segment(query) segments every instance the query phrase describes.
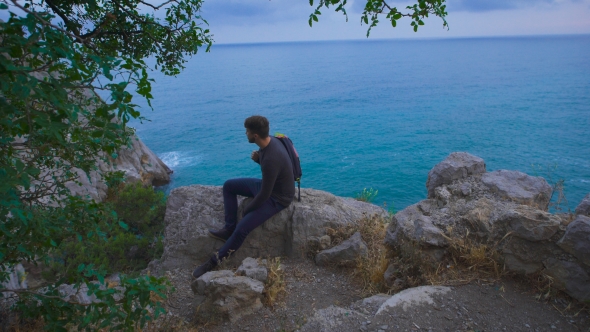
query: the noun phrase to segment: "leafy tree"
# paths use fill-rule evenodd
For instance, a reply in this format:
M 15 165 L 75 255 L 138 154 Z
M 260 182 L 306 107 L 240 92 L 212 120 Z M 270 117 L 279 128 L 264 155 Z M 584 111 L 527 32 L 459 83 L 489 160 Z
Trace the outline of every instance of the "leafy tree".
M 121 147 L 128 144 L 133 131 L 126 124 L 133 118 L 142 118 L 133 99 L 134 93 L 151 103 L 151 81 L 147 72 L 156 69 L 168 75 L 179 74 L 186 59 L 204 48 L 208 52 L 213 40 L 205 21 L 199 14 L 203 0 L 164 0 L 159 3 L 141 0 L 0 0 L 0 14 L 8 18 L 0 23 L 0 282 L 6 281 L 12 268 L 21 261 L 50 263 L 63 244 L 71 244 L 72 239 L 79 241 L 106 239 L 106 235 L 114 227 L 128 227 L 124 222 L 110 223 L 104 220 L 118 220 L 109 205 L 95 202 L 88 198 L 70 195 L 67 184 L 78 180 L 80 170 L 88 174 L 93 171 L 101 173 L 96 161 L 111 162 Z M 132 330 L 137 324 L 142 325 L 163 310 L 157 299 L 163 296 L 167 286 L 164 279 L 147 276 L 137 278 L 121 277 L 121 284 L 126 290 L 121 294 L 114 288 L 104 288 L 105 272 L 93 265 L 79 264 L 76 268 L 38 289 L 19 290 L 13 293 L 16 308 L 26 317 L 43 317 L 48 330 L 60 331 L 69 324 L 81 329 L 107 328 Z M 410 17 L 415 32 L 429 14 L 441 17 L 446 26 L 444 0 L 419 0 L 404 13 L 380 0 L 368 0 L 361 21 L 374 27 L 383 13 L 395 28 L 398 19 Z M 85 304 L 60 297 L 58 287 L 64 283 L 88 286 L 88 293 L 101 301 Z M 318 21 L 321 8 L 333 6 L 345 14 L 346 0 L 321 0 L 308 22 Z
M 410 24 L 416 33 L 419 27 L 425 24 L 423 20 L 431 15 L 439 16 L 443 22 L 443 27 L 448 27 L 446 20 L 446 0 L 417 0 L 413 5 L 409 5 L 400 11 L 397 7 L 392 7 L 384 0 L 367 0 L 364 10 L 361 17 L 361 24 L 369 25 L 367 32 L 367 37 L 369 37 L 371 29 L 379 23 L 379 16 L 384 15 L 394 28 L 397 26 L 397 21 L 405 17 L 411 18 Z M 320 9 L 324 8 L 335 7 L 335 12 L 342 12 L 348 21 L 348 16 L 345 7 L 347 0 L 320 0 L 314 12 L 310 16 L 308 22 L 311 28 L 314 21 L 319 22 L 318 15 L 321 15 Z M 314 0 L 309 0 L 310 6 L 314 6 Z

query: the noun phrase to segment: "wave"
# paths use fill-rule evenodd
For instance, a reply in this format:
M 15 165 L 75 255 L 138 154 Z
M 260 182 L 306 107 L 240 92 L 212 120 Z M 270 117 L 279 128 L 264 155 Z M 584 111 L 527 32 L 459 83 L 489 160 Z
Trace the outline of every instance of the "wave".
M 180 168 L 193 166 L 199 164 L 203 159 L 203 157 L 199 155 L 195 155 L 193 152 L 187 151 L 173 151 L 171 152 L 167 152 L 163 153 L 158 156 L 168 167 L 173 168 Z

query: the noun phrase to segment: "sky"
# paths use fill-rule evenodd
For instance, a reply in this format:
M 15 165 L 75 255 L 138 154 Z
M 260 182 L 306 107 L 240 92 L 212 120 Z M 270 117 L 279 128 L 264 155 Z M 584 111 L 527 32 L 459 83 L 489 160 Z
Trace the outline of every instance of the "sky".
M 415 34 L 410 25 L 410 20 L 406 19 L 399 22 L 397 28 L 393 28 L 383 17 L 379 25 L 371 31 L 371 39 L 410 38 L 451 38 L 493 36 L 549 35 L 562 34 L 590 34 L 590 0 L 447 0 L 447 6 L 449 29 L 443 28 L 442 20 L 437 17 L 431 17 L 425 20 L 426 25 L 422 27 Z M 366 39 L 367 25 L 360 25 L 360 17 L 366 1 L 358 0 L 349 0 L 347 5 L 348 23 L 342 13 L 337 13 L 332 9 L 323 8 L 319 21 L 310 28 L 308 24 L 309 15 L 313 10 L 308 0 L 205 0 L 202 9 L 202 15 L 208 22 L 216 44 L 328 40 Z M 387 3 L 400 9 L 405 7 L 411 0 L 391 0 Z

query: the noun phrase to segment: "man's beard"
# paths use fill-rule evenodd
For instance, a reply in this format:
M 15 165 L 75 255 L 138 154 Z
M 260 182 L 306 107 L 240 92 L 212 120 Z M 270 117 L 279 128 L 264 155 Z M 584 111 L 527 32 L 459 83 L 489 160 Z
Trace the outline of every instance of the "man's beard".
M 249 143 L 255 143 L 255 138 L 254 137 L 252 138 L 248 138 Z

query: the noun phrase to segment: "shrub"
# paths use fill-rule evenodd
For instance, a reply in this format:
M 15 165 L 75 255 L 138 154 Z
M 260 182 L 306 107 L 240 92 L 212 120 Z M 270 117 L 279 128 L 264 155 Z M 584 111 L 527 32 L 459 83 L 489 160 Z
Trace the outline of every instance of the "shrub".
M 160 257 L 163 251 L 162 235 L 164 228 L 165 198 L 163 193 L 154 191 L 152 187 L 146 187 L 139 183 L 119 184 L 115 190 L 109 190 L 109 195 L 104 204 L 115 212 L 110 215 L 105 215 L 102 220 L 97 226 L 96 231 L 83 241 L 78 237 L 66 239 L 53 253 L 53 261 L 45 275 L 48 279 L 56 279 L 60 277 L 68 277 L 68 274 L 75 273 L 77 267 L 81 265 L 92 266 L 108 274 L 118 272 L 135 274 L 146 267 L 151 260 Z
M 361 192 L 356 195 L 355 199 L 359 201 L 367 202 L 371 203 L 376 196 L 377 196 L 378 192 L 378 190 L 374 190 L 373 188 L 366 189 L 368 188 L 364 188 Z

